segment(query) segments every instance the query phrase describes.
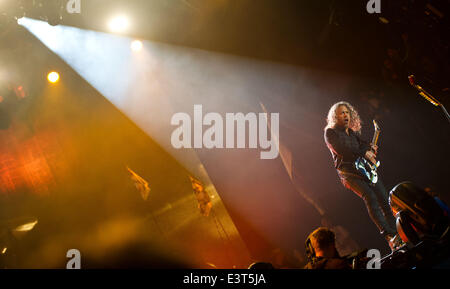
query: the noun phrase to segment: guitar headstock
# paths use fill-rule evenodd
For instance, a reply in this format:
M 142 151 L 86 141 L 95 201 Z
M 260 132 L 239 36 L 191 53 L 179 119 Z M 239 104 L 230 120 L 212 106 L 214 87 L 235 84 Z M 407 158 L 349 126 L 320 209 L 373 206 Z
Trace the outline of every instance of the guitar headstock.
M 375 131 L 380 131 L 381 130 L 379 126 L 375 120 L 373 120 L 374 127 Z

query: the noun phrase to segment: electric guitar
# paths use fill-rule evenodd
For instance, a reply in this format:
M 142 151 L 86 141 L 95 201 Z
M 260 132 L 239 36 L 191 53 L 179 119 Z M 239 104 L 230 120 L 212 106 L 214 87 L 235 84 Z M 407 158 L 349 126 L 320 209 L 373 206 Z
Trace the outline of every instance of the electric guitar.
M 380 165 L 379 161 L 378 160 L 376 164 L 374 164 L 369 160 L 364 157 L 359 157 L 355 162 L 355 168 L 363 175 L 368 179 L 370 185 L 374 185 L 376 184 L 378 180 L 377 169 Z M 375 132 L 372 140 L 372 144 L 375 145 L 377 144 L 380 132 L 381 131 L 378 125 L 374 119 L 373 121 Z

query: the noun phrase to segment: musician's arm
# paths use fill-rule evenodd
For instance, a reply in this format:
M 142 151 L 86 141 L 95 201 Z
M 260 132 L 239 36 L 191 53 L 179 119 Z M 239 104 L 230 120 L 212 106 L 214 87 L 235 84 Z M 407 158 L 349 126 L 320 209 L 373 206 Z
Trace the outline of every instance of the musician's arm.
M 360 150 L 363 151 L 364 151 L 364 157 L 369 160 L 374 164 L 376 163 L 376 156 L 378 147 L 376 145 L 372 145 L 372 144 L 366 141 L 365 141 L 358 137 L 358 139 L 360 143 Z

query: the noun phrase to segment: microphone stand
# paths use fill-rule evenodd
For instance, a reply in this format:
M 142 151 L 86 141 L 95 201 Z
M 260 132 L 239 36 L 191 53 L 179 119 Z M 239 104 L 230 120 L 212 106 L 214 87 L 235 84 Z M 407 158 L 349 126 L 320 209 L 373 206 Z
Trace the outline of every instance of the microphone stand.
M 449 114 L 442 103 L 440 102 L 429 93 L 426 91 L 420 86 L 416 84 L 415 83 L 414 75 L 410 75 L 408 78 L 410 82 L 411 85 L 419 91 L 419 95 L 420 95 L 435 106 L 440 106 L 443 111 L 446 117 L 450 124 L 450 116 Z

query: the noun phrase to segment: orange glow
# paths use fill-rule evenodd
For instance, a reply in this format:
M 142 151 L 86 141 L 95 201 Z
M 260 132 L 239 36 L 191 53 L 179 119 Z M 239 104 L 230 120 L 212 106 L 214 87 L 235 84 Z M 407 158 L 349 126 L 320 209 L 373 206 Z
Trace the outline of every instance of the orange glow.
M 16 94 L 19 99 L 22 99 L 26 97 L 26 94 L 24 89 L 23 86 L 20 85 L 20 86 L 14 88 L 14 90 Z
M 26 139 L 22 139 L 16 135 L 18 127 L 14 127 L 0 133 L 0 137 L 2 137 L 0 153 L 0 193 L 13 193 L 21 189 L 28 189 L 37 194 L 47 194 L 49 191 L 49 186 L 54 182 L 54 178 L 48 163 L 52 151 L 47 149 L 57 149 L 51 141 L 55 136 L 51 133 L 41 133 Z
M 60 78 L 59 73 L 58 73 L 54 71 L 53 71 L 48 74 L 47 78 L 50 83 L 56 83 L 58 82 Z

